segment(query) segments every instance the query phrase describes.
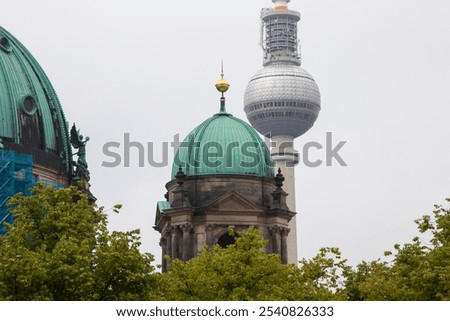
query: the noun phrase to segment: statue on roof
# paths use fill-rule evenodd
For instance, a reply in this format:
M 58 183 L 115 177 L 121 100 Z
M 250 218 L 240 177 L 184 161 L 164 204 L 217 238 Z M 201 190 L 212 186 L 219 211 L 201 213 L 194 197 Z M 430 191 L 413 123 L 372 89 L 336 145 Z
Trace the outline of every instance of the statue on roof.
M 77 178 L 82 179 L 88 182 L 90 179 L 90 174 L 88 170 L 88 165 L 86 159 L 86 145 L 90 138 L 88 137 L 84 138 L 77 129 L 75 124 L 73 124 L 70 134 L 70 140 L 72 147 L 79 150 L 75 153 L 73 153 L 73 156 L 78 154 L 78 158 L 75 162 L 75 174 Z

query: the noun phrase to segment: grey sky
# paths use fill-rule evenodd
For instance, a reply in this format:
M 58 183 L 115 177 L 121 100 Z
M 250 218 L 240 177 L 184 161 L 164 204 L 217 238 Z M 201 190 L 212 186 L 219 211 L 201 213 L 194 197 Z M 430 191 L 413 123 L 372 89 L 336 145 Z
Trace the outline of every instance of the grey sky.
M 450 3 L 444 0 L 351 0 L 291 0 L 290 7 L 301 12 L 299 35 L 302 47 L 303 67 L 315 78 L 322 95 L 322 111 L 313 129 L 297 140 L 297 149 L 310 140 L 325 143 L 326 132 L 333 132 L 333 139 L 348 141 L 341 154 L 349 166 L 309 168 L 300 165 L 296 170 L 299 247 L 299 257 L 312 257 L 321 246 L 338 246 L 351 263 L 378 258 L 395 243 L 408 242 L 416 233 L 414 219 L 431 212 L 432 206 L 450 196 L 450 58 Z M 76 122 L 82 133 L 91 137 L 88 147 L 88 158 L 92 179 L 92 191 L 107 209 L 118 202 L 124 205 L 120 215 L 110 213 L 111 228 L 125 230 L 141 228 L 143 249 L 152 253 L 160 260 L 159 235 L 152 228 L 157 200 L 164 200 L 165 184 L 170 178 L 170 168 L 139 168 L 136 156 L 130 168 L 103 168 L 101 162 L 111 160 L 102 154 L 102 146 L 109 141 L 123 142 L 124 133 L 130 133 L 132 139 L 142 143 L 155 142 L 155 152 L 161 155 L 161 142 L 170 141 L 177 132 L 183 138 L 192 129 L 219 109 L 219 95 L 213 86 L 220 74 L 220 60 L 224 60 L 226 77 L 232 85 L 227 95 L 227 110 L 244 120 L 243 97 L 247 82 L 262 66 L 262 54 L 259 45 L 259 9 L 272 5 L 271 0 L 123 1 L 3 0 L 0 11 L 0 23 L 21 41 L 32 53 L 47 73 L 60 98 L 69 122 Z

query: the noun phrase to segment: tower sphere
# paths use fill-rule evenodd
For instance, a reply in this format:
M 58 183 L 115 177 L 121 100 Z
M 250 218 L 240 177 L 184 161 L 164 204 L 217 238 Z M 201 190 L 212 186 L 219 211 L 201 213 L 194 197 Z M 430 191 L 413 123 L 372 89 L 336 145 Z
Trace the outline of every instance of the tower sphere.
M 319 115 L 321 102 L 319 88 L 311 75 L 302 68 L 293 64 L 273 63 L 260 70 L 252 77 L 247 86 L 244 98 L 244 109 L 248 119 L 251 124 L 258 132 L 267 137 L 284 136 L 299 137 L 310 129 L 314 124 Z

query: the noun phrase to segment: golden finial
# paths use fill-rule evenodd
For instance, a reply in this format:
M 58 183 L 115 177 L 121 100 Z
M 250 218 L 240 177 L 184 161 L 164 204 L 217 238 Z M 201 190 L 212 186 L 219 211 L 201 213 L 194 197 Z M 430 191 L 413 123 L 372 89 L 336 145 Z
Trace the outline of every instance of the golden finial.
M 223 94 L 222 95 L 222 97 L 224 93 L 227 92 L 230 86 L 230 85 L 227 80 L 224 79 L 223 65 L 223 61 L 222 60 L 221 69 L 221 79 L 219 79 L 215 85 L 216 89 Z

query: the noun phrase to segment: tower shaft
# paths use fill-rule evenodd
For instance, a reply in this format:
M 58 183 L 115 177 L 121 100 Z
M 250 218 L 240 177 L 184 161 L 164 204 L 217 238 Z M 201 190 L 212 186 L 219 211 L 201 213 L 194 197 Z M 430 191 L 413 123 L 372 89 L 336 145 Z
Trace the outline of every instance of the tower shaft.
M 321 102 L 319 89 L 312 76 L 301 67 L 301 59 L 297 25 L 301 17 L 299 12 L 288 8 L 289 0 L 272 0 L 274 7 L 261 10 L 261 39 L 260 44 L 263 50 L 263 68 L 252 77 L 246 89 L 244 100 L 244 109 L 251 125 L 261 134 L 271 139 L 272 147 L 271 154 L 276 168 L 280 168 L 285 178 L 284 185 L 284 191 L 289 194 L 286 199 L 286 204 L 290 211 L 296 212 L 295 177 L 294 167 L 298 162 L 298 154 L 293 147 L 294 139 L 306 133 L 314 124 L 319 115 Z M 289 263 L 297 263 L 297 237 L 296 220 L 294 216 L 290 221 L 289 226 L 290 231 L 287 237 L 287 254 Z
M 285 178 L 283 189 L 288 195 L 286 199 L 286 204 L 291 211 L 295 211 L 296 207 L 295 188 L 295 165 L 297 165 L 299 161 L 298 152 L 293 148 L 294 140 L 293 136 L 277 136 L 272 138 L 272 145 L 271 154 L 275 167 L 280 169 Z M 288 263 L 296 264 L 298 263 L 297 240 L 297 223 L 296 216 L 293 216 L 289 223 L 289 233 L 287 237 L 287 253 Z

